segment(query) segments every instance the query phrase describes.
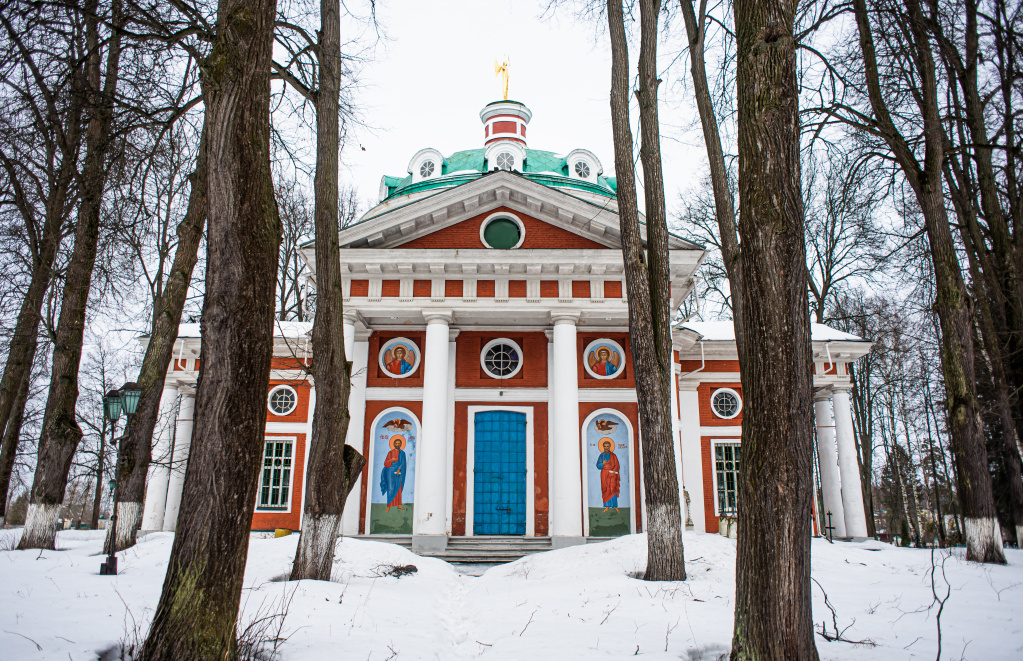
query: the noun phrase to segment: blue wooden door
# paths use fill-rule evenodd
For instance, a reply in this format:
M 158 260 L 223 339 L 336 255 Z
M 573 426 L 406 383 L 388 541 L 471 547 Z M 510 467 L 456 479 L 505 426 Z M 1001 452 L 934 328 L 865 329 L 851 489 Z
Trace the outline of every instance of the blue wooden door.
M 473 530 L 475 535 L 525 535 L 526 518 L 526 413 L 507 411 L 486 411 L 475 413 L 474 472 L 474 513 Z

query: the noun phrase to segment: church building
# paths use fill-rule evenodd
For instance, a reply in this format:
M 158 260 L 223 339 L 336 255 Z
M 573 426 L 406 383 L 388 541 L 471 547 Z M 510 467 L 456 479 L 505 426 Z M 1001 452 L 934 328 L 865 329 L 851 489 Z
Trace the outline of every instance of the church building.
M 345 507 L 341 534 L 411 536 L 414 550 L 442 551 L 451 538 L 494 535 L 550 538 L 554 548 L 643 530 L 645 514 L 639 423 L 614 178 L 606 176 L 597 155 L 581 147 L 563 155 L 526 146 L 531 112 L 523 103 L 506 100 L 488 104 L 479 114 L 484 130 L 480 147 L 447 155 L 427 146 L 412 155 L 402 176 L 382 178 L 378 204 L 341 233 L 346 353 L 354 364 L 347 442 L 367 458 L 367 464 Z M 742 506 L 736 479 L 742 455 L 743 396 L 731 321 L 681 323 L 673 332 L 675 383 L 672 411 L 677 476 L 687 530 L 718 532 Z M 316 388 L 304 369 L 312 360 L 309 323 L 278 322 L 269 390 L 265 450 L 252 529 L 300 529 Z M 820 490 L 837 537 L 867 535 L 852 423 L 849 366 L 871 348 L 869 342 L 824 326 L 812 326 Z M 142 529 L 174 530 L 187 463 L 200 354 L 199 325 L 182 324 L 163 398 L 164 423 L 158 430 Z M 691 292 L 705 248 L 674 235 L 670 239 L 671 304 L 676 309 Z M 303 258 L 315 272 L 313 244 L 303 247 Z

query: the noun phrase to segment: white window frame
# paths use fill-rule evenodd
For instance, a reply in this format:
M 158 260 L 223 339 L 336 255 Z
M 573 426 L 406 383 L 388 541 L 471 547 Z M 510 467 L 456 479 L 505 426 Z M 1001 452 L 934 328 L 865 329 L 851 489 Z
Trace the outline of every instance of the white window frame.
M 711 410 L 714 416 L 720 419 L 729 420 L 735 419 L 742 412 L 743 406 L 743 399 L 737 391 L 731 388 L 723 387 L 725 388 L 719 388 L 711 393 L 709 402 Z M 736 397 L 738 403 L 738 407 L 734 414 L 730 416 L 723 416 L 719 414 L 714 405 L 714 398 L 721 393 L 729 393 Z
M 291 512 L 294 492 L 294 484 L 296 468 L 297 436 L 291 436 L 269 435 L 264 437 L 259 473 L 259 482 L 256 497 L 256 512 Z M 289 475 L 287 504 L 280 506 L 261 506 L 260 501 L 263 484 L 264 464 L 266 460 L 266 446 L 267 442 L 291 442 L 291 461 Z
M 523 221 L 516 215 L 509 212 L 503 211 L 491 214 L 480 224 L 480 240 L 482 245 L 489 249 L 495 249 L 486 242 L 484 234 L 487 227 L 490 223 L 496 220 L 503 219 L 511 220 L 517 224 L 519 228 L 519 240 L 514 246 L 507 249 L 510 250 L 518 249 L 525 240 L 526 230 Z
M 521 347 L 517 342 L 507 338 L 497 338 L 488 342 L 482 349 L 480 353 L 480 363 L 483 370 L 489 377 L 499 381 L 503 381 L 511 378 L 518 374 L 522 369 L 525 361 L 525 357 Z M 502 376 L 496 375 L 490 372 L 486 365 L 486 355 L 489 350 L 497 344 L 507 344 L 512 346 L 519 352 L 519 362 L 517 367 L 509 374 Z
M 282 384 L 273 387 L 269 392 L 267 398 L 267 406 L 268 412 L 277 417 L 285 417 L 294 413 L 298 406 L 299 400 L 297 391 L 292 387 L 286 384 Z M 272 407 L 271 403 L 273 394 L 281 390 L 287 390 L 291 392 L 294 397 L 294 405 L 286 412 L 282 413 L 275 411 Z
M 475 414 L 479 412 L 498 411 L 520 412 L 526 414 L 526 522 L 525 537 L 533 537 L 535 533 L 534 454 L 534 418 L 532 406 L 468 406 L 466 468 L 466 507 L 465 536 L 470 537 L 474 535 L 474 470 L 475 448 Z
M 711 463 L 712 489 L 712 498 L 714 505 L 715 518 L 721 517 L 718 498 L 718 479 L 716 465 L 716 448 L 720 445 L 735 445 L 741 448 L 741 437 L 727 437 L 725 438 L 717 438 L 711 439 L 711 454 L 710 459 Z
M 403 379 L 415 375 L 421 365 L 423 352 L 421 347 L 414 341 L 405 337 L 396 337 L 385 340 L 380 346 L 378 353 L 378 364 L 381 370 L 388 378 Z M 391 373 L 385 368 L 384 357 L 388 345 L 397 342 L 408 344 L 416 347 L 416 360 L 409 372 L 402 375 L 396 375 Z
M 609 338 L 598 338 L 588 344 L 584 350 L 582 357 L 583 366 L 587 374 L 594 378 L 602 380 L 610 380 L 618 378 L 623 374 L 626 366 L 626 354 L 621 344 Z M 616 347 L 621 357 L 621 362 L 616 372 L 609 376 L 602 376 L 593 372 L 588 362 L 589 353 L 599 344 L 608 344 Z

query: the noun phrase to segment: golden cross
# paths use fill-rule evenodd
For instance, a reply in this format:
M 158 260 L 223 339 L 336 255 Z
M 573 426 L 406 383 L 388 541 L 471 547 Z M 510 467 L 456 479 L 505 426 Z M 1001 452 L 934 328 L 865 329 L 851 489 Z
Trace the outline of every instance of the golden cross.
M 495 75 L 499 75 L 503 77 L 503 96 L 504 100 L 508 100 L 509 76 L 509 62 L 507 56 L 505 56 L 503 63 L 499 64 L 495 58 Z

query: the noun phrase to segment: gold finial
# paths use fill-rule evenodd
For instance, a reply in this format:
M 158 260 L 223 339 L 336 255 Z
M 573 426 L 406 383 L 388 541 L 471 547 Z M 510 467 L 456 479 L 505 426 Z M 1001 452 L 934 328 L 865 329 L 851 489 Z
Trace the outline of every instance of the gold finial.
M 495 75 L 499 75 L 503 77 L 503 99 L 508 100 L 509 76 L 509 60 L 507 56 L 505 56 L 504 61 L 500 65 L 495 58 Z

